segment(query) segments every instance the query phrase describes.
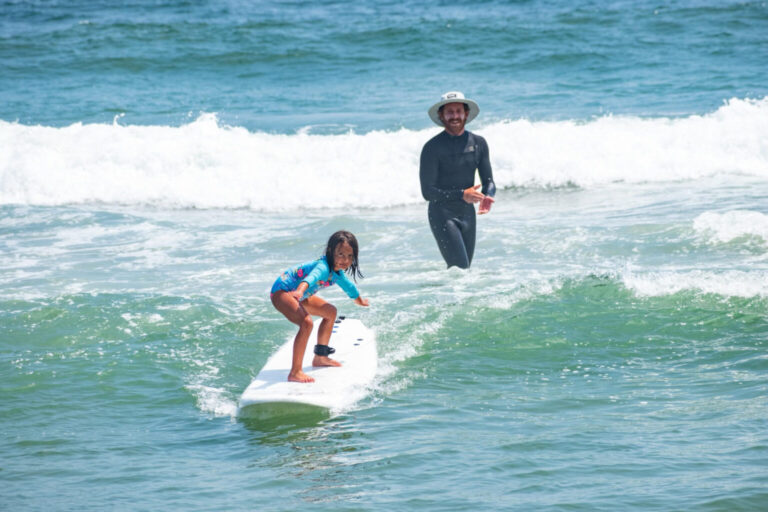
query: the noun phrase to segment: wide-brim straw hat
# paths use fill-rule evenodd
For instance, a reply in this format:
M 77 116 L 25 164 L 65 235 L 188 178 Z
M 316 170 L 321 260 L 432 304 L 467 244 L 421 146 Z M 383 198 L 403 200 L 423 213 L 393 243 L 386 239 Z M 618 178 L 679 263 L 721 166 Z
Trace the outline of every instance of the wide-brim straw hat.
M 442 95 L 440 100 L 431 107 L 428 111 L 429 117 L 438 125 L 442 127 L 444 126 L 443 122 L 440 120 L 438 111 L 443 105 L 451 103 L 463 103 L 469 106 L 469 111 L 466 123 L 468 123 L 474 119 L 479 113 L 479 107 L 477 103 L 470 99 L 466 98 L 462 92 L 456 91 L 452 91 Z

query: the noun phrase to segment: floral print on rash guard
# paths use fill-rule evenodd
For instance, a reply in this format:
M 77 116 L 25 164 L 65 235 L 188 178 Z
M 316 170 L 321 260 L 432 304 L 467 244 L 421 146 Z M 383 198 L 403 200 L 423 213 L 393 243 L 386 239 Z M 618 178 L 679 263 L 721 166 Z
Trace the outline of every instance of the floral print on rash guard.
M 352 300 L 358 298 L 359 293 L 355 285 L 342 270 L 333 272 L 329 268 L 325 255 L 319 259 L 290 268 L 281 274 L 272 286 L 271 295 L 279 290 L 290 291 L 295 291 L 301 282 L 306 282 L 309 286 L 300 300 L 304 300 L 313 295 L 321 288 L 328 287 L 337 283 Z

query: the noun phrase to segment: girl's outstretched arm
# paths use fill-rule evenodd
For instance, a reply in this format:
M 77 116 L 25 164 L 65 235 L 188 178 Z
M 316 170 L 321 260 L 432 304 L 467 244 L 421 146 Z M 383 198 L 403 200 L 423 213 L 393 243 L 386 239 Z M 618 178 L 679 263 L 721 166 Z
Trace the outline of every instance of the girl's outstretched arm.
M 369 306 L 369 301 L 366 299 L 362 298 L 362 296 L 358 296 L 354 301 L 357 305 L 361 306 L 365 306 L 365 307 Z

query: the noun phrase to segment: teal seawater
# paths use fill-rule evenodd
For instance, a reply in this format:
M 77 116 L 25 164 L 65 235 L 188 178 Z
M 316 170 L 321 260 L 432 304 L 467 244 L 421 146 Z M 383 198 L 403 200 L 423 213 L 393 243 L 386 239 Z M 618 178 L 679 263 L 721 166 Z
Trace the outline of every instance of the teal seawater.
M 745 186 L 717 187 L 710 183 L 690 197 L 690 185 L 620 185 L 609 190 L 502 190 L 494 214 L 483 219 L 477 260 L 471 272 L 445 271 L 425 230 L 423 206 L 268 214 L 245 210 L 179 210 L 109 206 L 3 206 L 1 231 L 3 298 L 0 304 L 2 383 L 2 496 L 9 509 L 223 510 L 388 510 L 759 510 L 766 499 L 768 300 L 766 250 L 768 239 L 734 216 L 727 229 L 714 221 L 710 201 L 732 213 L 742 204 L 766 204 L 766 186 L 754 181 Z M 325 295 L 345 314 L 359 317 L 378 333 L 380 369 L 370 395 L 355 407 L 324 418 L 294 418 L 287 422 L 237 418 L 237 397 L 273 351 L 292 335 L 292 328 L 270 308 L 267 289 L 288 260 L 319 254 L 326 234 L 341 227 L 352 229 L 361 239 L 362 289 L 373 305 L 367 310 L 353 306 L 337 289 Z
M 380 510 L 757 511 L 768 503 L 768 80 L 768 7 L 765 2 L 477 2 L 472 4 L 405 2 L 45 2 L 0 1 L 0 510 Z M 282 269 L 319 255 L 330 232 L 351 229 L 361 241 L 362 290 L 372 307 L 358 309 L 337 289 L 324 294 L 345 315 L 358 317 L 378 334 L 379 370 L 368 396 L 350 409 L 278 422 L 238 416 L 238 397 L 268 358 L 294 331 L 269 303 L 268 288 Z M 428 228 L 417 180 L 420 146 L 437 131 L 425 114 L 430 103 L 449 88 L 463 90 L 483 108 L 472 129 L 488 138 L 499 193 L 492 213 L 479 219 L 478 248 L 471 271 L 445 270 Z
M 679 115 L 712 111 L 729 98 L 766 97 L 766 39 L 768 7 L 762 2 L 688 0 L 659 3 L 622 1 L 522 2 L 486 1 L 469 3 L 393 1 L 322 2 L 133 2 L 126 7 L 112 2 L 23 2 L 4 0 L 0 5 L 0 84 L 0 120 L 59 126 L 75 122 L 109 122 L 119 114 L 129 123 L 179 125 L 202 112 L 217 112 L 225 123 L 268 132 L 289 132 L 306 125 L 320 125 L 329 130 L 368 130 L 428 126 L 423 106 L 448 88 L 460 89 L 480 98 L 488 119 L 566 119 L 608 114 Z

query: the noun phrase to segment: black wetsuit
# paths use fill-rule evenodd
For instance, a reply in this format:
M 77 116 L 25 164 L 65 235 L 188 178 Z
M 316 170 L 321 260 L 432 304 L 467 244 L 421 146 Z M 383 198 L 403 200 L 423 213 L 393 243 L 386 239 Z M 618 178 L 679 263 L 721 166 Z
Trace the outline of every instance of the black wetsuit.
M 475 169 L 479 171 L 483 194 L 494 197 L 495 189 L 489 157 L 488 145 L 484 138 L 465 130 L 461 136 L 454 136 L 444 131 L 428 141 L 422 150 L 420 164 L 420 175 L 422 195 L 429 202 L 428 213 L 430 226 L 441 253 L 448 267 L 455 266 L 462 268 L 469 268 L 474 254 L 476 222 L 474 205 L 463 201 L 463 191 L 474 185 Z

